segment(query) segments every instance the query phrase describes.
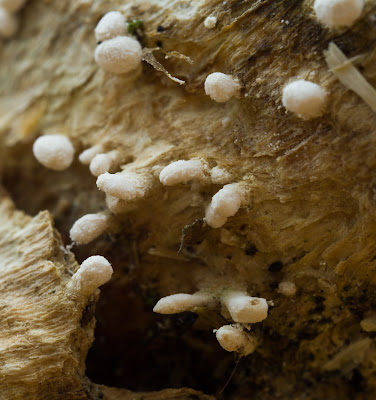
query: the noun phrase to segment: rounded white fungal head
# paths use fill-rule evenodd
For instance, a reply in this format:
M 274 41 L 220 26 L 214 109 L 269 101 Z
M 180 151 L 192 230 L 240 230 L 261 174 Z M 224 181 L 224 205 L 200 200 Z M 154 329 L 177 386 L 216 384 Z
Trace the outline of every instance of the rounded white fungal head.
M 70 287 L 76 292 L 87 296 L 91 294 L 98 288 L 110 280 L 113 272 L 111 265 L 106 258 L 96 255 L 97 256 L 92 256 L 84 260 L 77 272 L 73 276 L 71 280 Z
M 0 6 L 0 37 L 6 38 L 10 38 L 11 37 L 17 32 L 18 28 L 18 22 L 17 18 L 16 18 L 4 8 Z
M 124 36 L 120 36 L 107 40 L 98 45 L 95 51 L 95 60 L 100 67 L 109 72 L 117 74 L 121 74 L 129 72 L 137 68 L 140 64 L 142 60 L 142 51 L 140 43 L 136 40 L 132 38 Z
M 104 192 L 109 195 L 128 201 L 136 199 L 145 196 L 145 191 L 142 181 L 137 182 L 135 177 L 124 174 L 116 174 L 104 173 L 97 178 L 97 187 Z
M 99 176 L 109 171 L 110 170 L 113 163 L 113 159 L 110 155 L 103 153 L 105 154 L 98 154 L 94 156 L 90 163 L 90 171 L 93 175 L 98 177 Z
M 348 27 L 354 24 L 354 23 L 360 16 L 362 12 L 364 5 L 364 0 L 315 0 L 314 7 L 315 12 L 317 17 L 319 21 L 330 28 Z
M 223 225 L 226 221 L 228 217 L 235 215 L 241 206 L 244 200 L 244 190 L 241 185 L 235 183 L 226 185 L 221 189 L 213 196 L 210 204 L 207 208 L 205 214 L 205 219 L 208 224 L 213 228 L 217 228 Z
M 223 326 L 216 331 L 216 337 L 219 343 L 224 350 L 231 352 L 238 352 L 243 355 L 247 355 L 253 352 L 256 346 L 255 342 L 252 337 L 248 335 L 239 327 L 230 325 L 225 325 L 227 326 Z
M 304 80 L 296 80 L 286 85 L 283 90 L 282 102 L 286 109 L 296 114 L 303 119 L 310 119 L 322 115 L 327 98 L 326 91 L 320 86 L 312 82 Z
M 192 310 L 196 307 L 203 306 L 207 304 L 211 301 L 211 297 L 205 294 L 198 293 L 192 294 L 194 295 L 179 293 L 181 294 L 176 294 L 165 297 L 159 300 L 153 309 L 154 312 L 162 314 L 171 314 L 180 313 L 186 311 Z
M 109 217 L 107 215 L 99 214 L 87 214 L 76 221 L 72 227 L 70 231 L 70 239 L 78 245 L 86 244 L 89 243 L 103 233 L 107 229 L 109 221 Z
M 26 0 L 0 0 L 0 8 L 4 8 L 7 12 L 12 13 L 14 13 L 18 11 L 24 4 Z
M 227 308 L 232 318 L 235 322 L 244 323 L 257 323 L 267 318 L 268 312 L 268 304 L 265 298 L 261 298 L 248 296 L 247 294 L 240 292 L 230 292 L 223 297 L 223 301 Z
M 98 23 L 95 29 L 95 37 L 98 42 L 100 42 L 111 39 L 118 36 L 122 36 L 126 35 L 127 28 L 126 27 L 126 22 L 124 16 L 120 12 L 116 11 L 112 11 L 105 14 Z
M 86 165 L 90 163 L 94 157 L 98 154 L 103 153 L 103 146 L 101 145 L 97 145 L 84 150 L 79 156 L 79 160 L 81 163 Z
M 163 185 L 170 186 L 181 183 L 185 183 L 191 180 L 196 179 L 201 180 L 205 178 L 204 166 L 200 160 L 180 160 L 170 164 L 161 171 L 159 177 L 160 181 Z
M 44 166 L 50 169 L 59 171 L 67 169 L 72 164 L 74 153 L 74 148 L 70 140 L 66 136 L 58 134 L 51 134 L 38 137 L 33 145 L 33 152 L 36 159 Z
M 218 102 L 226 102 L 231 98 L 239 95 L 240 85 L 235 81 L 231 75 L 227 75 L 218 71 L 207 76 L 205 83 L 205 93 L 211 97 L 214 100 Z
M 209 16 L 205 19 L 204 24 L 204 26 L 209 29 L 211 29 L 215 28 L 217 22 L 217 18 L 214 16 Z

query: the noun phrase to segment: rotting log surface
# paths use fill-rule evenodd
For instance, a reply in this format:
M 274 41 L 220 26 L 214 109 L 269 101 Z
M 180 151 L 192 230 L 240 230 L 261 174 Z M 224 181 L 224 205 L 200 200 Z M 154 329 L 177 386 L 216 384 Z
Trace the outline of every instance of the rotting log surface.
M 190 386 L 218 396 L 234 365 L 232 357 L 220 349 L 209 329 L 197 331 L 190 315 L 178 319 L 154 316 L 150 309 L 161 296 L 215 286 L 243 286 L 253 295 L 275 301 L 266 320 L 252 328 L 259 340 L 257 352 L 241 360 L 223 396 L 232 399 L 323 399 L 371 399 L 376 395 L 375 334 L 362 331 L 360 323 L 376 306 L 376 183 L 375 170 L 376 115 L 364 102 L 335 79 L 327 67 L 323 52 L 333 40 L 348 58 L 361 55 L 356 65 L 368 81 L 376 87 L 376 7 L 368 1 L 361 19 L 350 29 L 331 32 L 319 25 L 312 12 L 312 1 L 212 1 L 88 1 L 30 0 L 20 14 L 21 30 L 14 38 L 0 43 L 0 124 L 2 180 L 17 208 L 36 216 L 32 219 L 12 209 L 4 194 L 2 203 L 1 278 L 1 351 L 0 398 L 74 399 L 104 396 L 84 378 L 84 360 L 92 339 L 94 321 L 84 328 L 79 325 L 86 304 L 71 304 L 60 289 L 68 278 L 67 267 L 77 268 L 72 255 L 65 262 L 49 214 L 38 211 L 49 209 L 65 244 L 69 244 L 68 231 L 78 217 L 105 208 L 105 201 L 86 168 L 76 163 L 62 174 L 46 170 L 31 157 L 32 141 L 42 133 L 62 132 L 70 137 L 78 151 L 105 140 L 108 149 L 119 149 L 124 159 L 123 169 L 154 176 L 153 189 L 128 212 L 117 216 L 121 228 L 89 245 L 72 249 L 78 261 L 97 253 L 108 257 L 116 270 L 113 279 L 104 289 L 97 310 L 98 324 L 95 343 L 87 363 L 87 373 L 94 382 L 141 391 Z M 195 183 L 164 188 L 153 173 L 171 161 L 200 157 L 231 172 L 231 182 L 243 181 L 251 191 L 251 204 L 234 215 L 222 229 L 206 229 L 178 253 L 182 228 L 204 216 L 204 207 L 221 185 Z M 144 23 L 137 36 L 144 47 L 180 52 L 194 60 L 192 65 L 178 58 L 164 59 L 162 50 L 153 53 L 171 74 L 187 82 L 181 87 L 145 63 L 131 75 L 117 76 L 103 72 L 92 60 L 96 44 L 92 33 L 98 20 L 109 10 L 122 10 L 128 20 L 139 19 Z M 281 104 L 282 87 L 297 76 L 319 83 L 330 93 L 325 116 L 306 122 L 285 111 Z M 209 99 L 202 90 L 205 77 L 214 70 L 235 75 L 243 86 L 241 99 L 219 104 Z M 276 292 L 279 281 L 293 280 L 299 291 L 292 300 Z M 216 28 L 208 31 L 202 23 L 206 16 L 214 14 L 219 20 Z M 65 319 L 56 337 L 50 320 Z M 31 257 L 31 264 L 24 267 L 23 253 Z M 31 303 L 37 316 L 28 315 Z M 42 353 L 53 346 L 57 353 Z M 268 268 L 277 261 L 279 268 Z

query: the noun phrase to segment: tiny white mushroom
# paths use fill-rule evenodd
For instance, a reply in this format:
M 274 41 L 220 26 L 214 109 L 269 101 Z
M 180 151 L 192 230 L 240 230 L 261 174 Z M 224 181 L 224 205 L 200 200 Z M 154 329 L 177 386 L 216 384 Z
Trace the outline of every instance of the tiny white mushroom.
M 288 281 L 284 281 L 279 283 L 278 292 L 288 297 L 291 297 L 295 295 L 297 290 L 296 285 L 292 282 Z
M 26 0 L 0 0 L 0 7 L 4 8 L 7 12 L 11 13 L 15 13 L 16 12 L 24 5 L 25 1 Z
M 364 6 L 364 0 L 315 0 L 314 5 L 314 9 L 317 17 L 319 21 L 330 28 L 348 27 L 354 24 L 356 20 L 360 17 Z
M 94 176 L 98 176 L 110 171 L 116 161 L 119 157 L 119 152 L 115 150 L 107 153 L 98 154 L 94 156 L 90 163 L 90 167 L 89 167 L 91 172 Z
M 79 161 L 83 164 L 88 165 L 97 154 L 103 153 L 103 146 L 101 145 L 96 145 L 94 146 L 89 148 L 83 151 L 79 156 Z
M 251 297 L 246 292 L 233 291 L 229 291 L 221 296 L 221 301 L 224 303 L 232 318 L 235 322 L 244 323 L 257 323 L 267 318 L 268 312 L 268 304 L 265 298 Z
M 116 11 L 110 11 L 104 15 L 98 23 L 95 29 L 95 36 L 96 40 L 100 42 L 111 39 L 118 36 L 122 36 L 126 35 L 126 22 L 124 16 L 120 12 Z
M 97 213 L 99 214 L 89 214 L 85 215 L 77 220 L 74 224 L 70 230 L 70 239 L 78 245 L 86 244 L 89 243 L 103 233 L 108 227 L 109 222 L 110 218 L 108 215 Z
M 244 190 L 242 186 L 236 183 L 226 185 L 221 189 L 213 196 L 210 204 L 207 208 L 205 214 L 205 220 L 210 226 L 214 228 L 218 228 L 222 226 L 226 221 L 228 217 L 235 215 L 241 206 L 244 200 Z
M 67 169 L 72 164 L 74 153 L 74 148 L 68 137 L 60 134 L 50 134 L 48 135 L 43 135 L 36 139 L 33 145 L 33 152 L 35 157 L 41 164 L 50 169 L 59 171 Z
M 287 110 L 296 114 L 303 119 L 309 119 L 319 117 L 323 113 L 327 98 L 326 91 L 320 86 L 312 82 L 304 80 L 296 80 L 286 85 L 283 90 L 282 103 Z
M 179 313 L 192 310 L 196 307 L 200 307 L 208 305 L 213 299 L 213 297 L 207 294 L 198 292 L 194 294 L 183 294 L 183 293 L 171 295 L 160 299 L 154 307 L 153 310 L 154 312 L 162 314 L 172 314 Z
M 225 325 L 215 331 L 217 340 L 223 349 L 230 352 L 237 352 L 244 356 L 254 352 L 256 345 L 256 341 L 239 326 Z
M 224 184 L 229 183 L 227 182 L 231 180 L 231 174 L 225 169 L 216 166 L 210 171 L 211 179 L 212 183 L 217 184 Z
M 68 289 L 74 292 L 82 295 L 87 296 L 91 295 L 96 289 L 110 280 L 113 272 L 111 265 L 106 258 L 96 255 L 88 258 L 83 262 L 77 272 L 72 276 L 71 280 L 68 285 Z
M 97 177 L 97 186 L 99 189 L 112 196 L 128 201 L 134 200 L 138 198 L 144 197 L 146 189 L 144 182 L 136 176 L 124 173 L 115 174 L 105 173 Z
M 205 81 L 205 93 L 211 97 L 214 100 L 218 102 L 225 102 L 234 96 L 238 96 L 241 88 L 240 84 L 236 82 L 232 76 L 219 72 L 215 72 L 208 75 Z
M 180 160 L 170 164 L 161 171 L 159 177 L 160 181 L 163 185 L 170 186 L 182 183 L 195 179 L 202 180 L 205 178 L 205 167 L 200 160 Z
M 136 40 L 132 38 L 124 36 L 119 36 L 105 41 L 98 45 L 95 51 L 95 60 L 100 67 L 109 72 L 117 74 L 121 74 L 129 72 L 137 68 L 142 60 L 142 51 L 140 43 Z
M 0 7 L 0 37 L 9 38 L 13 36 L 16 32 L 18 28 L 18 21 L 16 17 L 15 17 L 2 7 Z
M 211 29 L 215 28 L 217 22 L 217 18 L 214 16 L 208 16 L 204 21 L 204 26 L 209 29 Z

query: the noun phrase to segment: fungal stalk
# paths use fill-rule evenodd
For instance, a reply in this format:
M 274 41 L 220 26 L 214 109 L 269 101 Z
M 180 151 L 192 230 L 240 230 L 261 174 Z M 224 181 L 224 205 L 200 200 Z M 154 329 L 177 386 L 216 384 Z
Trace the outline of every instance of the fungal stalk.
M 157 303 L 153 309 L 154 312 L 161 314 L 174 314 L 183 312 L 188 311 L 193 311 L 197 307 L 203 307 L 208 305 L 213 302 L 213 296 L 205 293 L 197 292 L 193 294 L 185 294 L 181 293 L 168 296 L 160 299 Z
M 239 83 L 235 81 L 233 77 L 220 72 L 215 72 L 208 75 L 205 81 L 205 93 L 211 97 L 214 100 L 218 102 L 225 102 L 229 100 L 233 97 L 239 97 L 241 87 Z
M 107 153 L 104 153 L 96 154 L 93 158 L 90 163 L 90 171 L 93 175 L 98 177 L 99 176 L 105 173 L 110 171 L 113 167 L 119 160 L 120 156 L 119 152 L 116 150 L 114 150 Z
M 161 171 L 159 177 L 161 183 L 166 186 L 170 186 L 175 185 L 181 183 L 186 183 L 191 180 L 195 179 L 201 181 L 206 178 L 205 171 L 205 165 L 199 160 L 180 160 L 170 164 Z
M 142 51 L 140 43 L 136 39 L 125 36 L 117 36 L 117 37 L 107 40 L 98 45 L 95 51 L 94 58 L 98 65 L 106 71 L 111 73 L 118 74 L 128 73 L 129 72 L 136 69 L 140 64 L 142 60 Z
M 120 12 L 116 11 L 112 11 L 105 14 L 98 23 L 95 29 L 95 37 L 98 42 L 102 42 L 114 38 L 118 36 L 125 36 L 127 32 L 127 25 L 124 16 Z
M 74 152 L 74 148 L 68 137 L 60 134 L 51 134 L 47 135 L 41 136 L 33 143 L 33 152 L 36 159 L 45 167 L 54 170 L 59 171 L 67 169 L 73 161 Z
M 83 262 L 78 270 L 72 277 L 68 285 L 68 290 L 76 294 L 79 294 L 83 296 L 89 296 L 102 285 L 108 282 L 111 278 L 113 271 L 111 265 L 106 258 L 96 255 L 88 258 Z
M 227 325 L 223 326 L 217 330 L 215 330 L 216 337 L 219 343 L 223 349 L 229 352 L 236 352 L 243 356 L 253 353 L 256 347 L 256 340 L 252 336 L 245 332 L 243 328 L 240 325 L 237 324 L 233 325 Z
M 251 297 L 245 292 L 228 290 L 221 297 L 221 301 L 226 307 L 230 314 L 233 321 L 241 323 L 257 323 L 267 318 L 268 312 L 268 304 L 265 298 Z
M 206 222 L 213 228 L 218 228 L 224 225 L 228 217 L 235 215 L 245 201 L 245 193 L 244 188 L 240 183 L 236 183 L 226 185 L 221 189 L 213 196 L 210 205 L 206 208 L 205 218 Z
M 72 241 L 78 245 L 88 244 L 99 236 L 105 231 L 106 231 L 109 225 L 110 217 L 107 215 L 99 213 L 95 214 L 89 214 L 85 215 L 77 220 L 72 227 L 70 231 L 70 237 Z
M 360 16 L 364 7 L 364 0 L 315 0 L 314 5 L 314 10 L 316 14 L 317 19 L 323 24 L 330 28 L 351 27 Z
M 103 191 L 107 194 L 118 198 L 127 201 L 129 201 L 144 197 L 145 196 L 148 185 L 145 180 L 140 175 L 134 174 L 124 172 L 115 174 L 111 174 L 106 172 L 97 178 L 97 187 Z
M 296 114 L 301 118 L 306 120 L 322 116 L 327 99 L 326 91 L 320 86 L 312 82 L 304 80 L 296 80 L 286 85 L 283 90 L 282 103 L 287 110 Z

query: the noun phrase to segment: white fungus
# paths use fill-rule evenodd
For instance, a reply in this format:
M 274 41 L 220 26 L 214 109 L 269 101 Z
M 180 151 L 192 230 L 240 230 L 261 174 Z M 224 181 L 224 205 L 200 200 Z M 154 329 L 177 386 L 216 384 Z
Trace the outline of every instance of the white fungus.
M 77 220 L 74 224 L 70 230 L 70 239 L 78 245 L 86 244 L 89 243 L 100 235 L 108 228 L 109 220 L 109 216 L 103 214 L 97 213 L 99 214 L 89 214 L 85 215 Z
M 106 258 L 96 255 L 88 258 L 82 263 L 80 267 L 77 271 L 72 277 L 69 283 L 69 289 L 76 293 L 86 296 L 88 296 L 94 292 L 98 287 L 104 284 L 110 280 L 113 272 L 111 265 Z
M 224 169 L 217 166 L 213 168 L 212 168 L 210 172 L 211 178 L 212 183 L 217 184 L 224 184 L 229 183 L 227 182 L 231 180 L 231 173 Z
M 376 315 L 370 315 L 362 320 L 360 323 L 361 328 L 366 332 L 376 332 Z
M 354 23 L 360 16 L 362 12 L 364 5 L 364 0 L 315 0 L 314 5 L 314 9 L 317 17 L 319 21 L 330 28 L 348 27 L 354 24 Z
M 0 8 L 2 8 L 6 10 L 6 11 L 10 13 L 14 13 L 16 12 L 24 5 L 25 1 L 26 0 L 0 0 Z
M 172 314 L 179 313 L 192 310 L 197 307 L 207 306 L 213 299 L 210 295 L 203 293 L 198 292 L 192 295 L 188 294 L 183 294 L 183 293 L 171 295 L 160 299 L 157 303 L 153 309 L 154 312 L 162 314 Z
M 118 151 L 115 150 L 108 153 L 104 153 L 95 155 L 93 158 L 90 163 L 90 167 L 89 167 L 91 172 L 94 176 L 98 176 L 110 171 L 110 170 L 118 158 Z
M 16 18 L 10 13 L 2 7 L 0 7 L 0 37 L 7 38 L 12 37 L 16 32 L 18 28 L 18 22 Z
M 98 42 L 100 42 L 111 39 L 118 36 L 126 36 L 126 22 L 124 16 L 120 12 L 116 11 L 112 11 L 105 14 L 98 23 L 95 29 L 95 37 Z
M 160 181 L 163 185 L 170 186 L 181 183 L 185 183 L 190 180 L 195 179 L 201 180 L 205 178 L 205 167 L 200 160 L 180 160 L 170 164 L 161 171 L 159 177 Z
M 278 292 L 288 297 L 291 297 L 295 295 L 297 290 L 296 286 L 293 282 L 289 281 L 284 281 L 279 283 Z
M 101 190 L 110 195 L 127 201 L 133 200 L 144 196 L 146 188 L 142 181 L 136 177 L 132 175 L 123 173 L 116 174 L 104 173 L 97 178 L 97 187 Z
M 217 22 L 217 18 L 214 16 L 208 16 L 204 21 L 204 26 L 209 29 L 211 29 L 215 28 Z
M 232 318 L 235 322 L 244 323 L 256 323 L 261 321 L 267 318 L 268 312 L 268 304 L 265 298 L 251 297 L 246 292 L 233 291 L 229 291 L 221 297 L 221 301 L 224 303 Z
M 244 356 L 254 352 L 256 345 L 256 341 L 239 326 L 235 325 L 225 325 L 215 331 L 217 340 L 223 349 L 230 352 L 237 352 Z
M 48 135 L 44 135 L 37 138 L 33 145 L 33 152 L 35 157 L 41 164 L 50 169 L 59 171 L 67 169 L 72 164 L 74 153 L 74 148 L 68 137 L 60 134 L 50 134 Z
M 312 82 L 304 80 L 296 80 L 286 85 L 283 90 L 282 102 L 286 109 L 296 114 L 303 119 L 310 119 L 322 115 L 327 98 L 326 91 L 320 86 Z
M 88 165 L 97 154 L 103 153 L 103 146 L 101 145 L 96 145 L 94 146 L 89 148 L 83 151 L 79 156 L 79 161 L 83 164 Z
M 129 72 L 137 68 L 142 60 L 142 51 L 140 43 L 136 40 L 132 38 L 124 36 L 119 36 L 112 39 L 104 41 L 96 47 L 95 54 L 95 60 L 100 67 L 109 72 L 117 74 L 121 74 Z
M 241 86 L 234 79 L 231 75 L 227 75 L 218 71 L 207 76 L 205 83 L 205 93 L 211 97 L 214 100 L 218 102 L 226 102 L 231 98 L 239 95 L 240 89 Z
M 244 200 L 244 190 L 241 185 L 236 183 L 226 185 L 215 194 L 212 198 L 210 205 L 206 208 L 205 217 L 206 222 L 213 228 L 218 228 L 222 226 L 226 221 L 228 217 L 235 215 L 241 206 Z

